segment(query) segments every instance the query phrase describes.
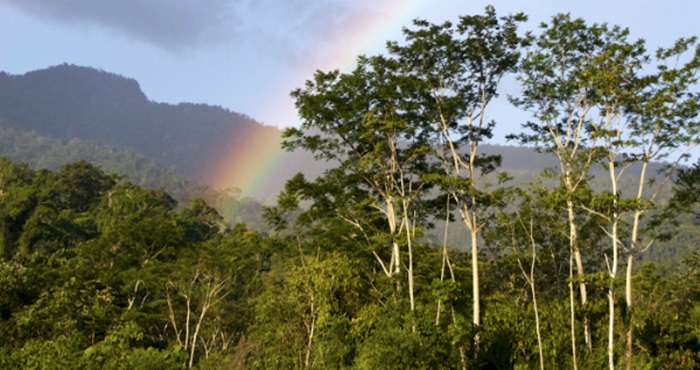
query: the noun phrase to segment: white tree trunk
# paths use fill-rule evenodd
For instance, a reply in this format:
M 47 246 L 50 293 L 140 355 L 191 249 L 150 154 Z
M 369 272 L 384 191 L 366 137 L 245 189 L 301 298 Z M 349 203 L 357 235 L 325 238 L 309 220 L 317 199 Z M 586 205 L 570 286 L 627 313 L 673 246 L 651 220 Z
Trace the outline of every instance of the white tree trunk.
M 582 258 L 578 243 L 577 227 L 575 221 L 574 207 L 573 202 L 569 200 L 567 204 L 569 227 L 570 246 L 573 252 L 576 268 L 577 277 L 580 279 L 579 284 L 580 298 L 582 306 L 587 305 L 587 288 L 584 279 L 584 273 Z M 584 336 L 584 340 L 587 348 L 592 349 L 590 327 L 587 316 L 584 316 L 583 320 Z
M 473 229 L 470 233 L 471 237 L 472 268 L 473 294 L 473 324 L 475 332 L 474 337 L 474 360 L 478 359 L 478 355 L 480 347 L 480 337 L 479 333 L 480 327 L 480 298 L 479 279 L 478 256 L 478 245 L 477 230 Z
M 617 274 L 619 253 L 618 228 L 618 213 L 617 209 L 618 205 L 617 190 L 617 180 L 615 168 L 614 155 L 609 160 L 609 171 L 611 182 L 612 193 L 614 197 L 611 230 L 610 234 L 613 253 L 613 259 L 612 266 L 608 266 L 609 275 L 610 279 L 608 295 L 609 313 L 608 344 L 608 355 L 609 369 L 614 370 L 615 366 L 614 361 L 614 335 L 615 313 L 615 290 L 614 285 Z

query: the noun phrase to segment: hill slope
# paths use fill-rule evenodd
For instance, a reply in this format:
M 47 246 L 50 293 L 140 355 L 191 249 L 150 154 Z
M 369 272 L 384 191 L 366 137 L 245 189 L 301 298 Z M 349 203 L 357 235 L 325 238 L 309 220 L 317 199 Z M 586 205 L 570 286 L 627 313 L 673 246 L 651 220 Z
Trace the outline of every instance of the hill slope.
M 65 64 L 20 75 L 0 74 L 0 120 L 6 126 L 23 131 L 33 131 L 39 135 L 62 139 L 73 139 L 94 140 L 112 145 L 130 148 L 167 166 L 174 166 L 189 178 L 202 179 L 214 164 L 213 160 L 221 156 L 230 146 L 242 145 L 248 137 L 262 135 L 280 136 L 277 129 L 265 126 L 244 115 L 213 106 L 186 103 L 174 105 L 153 102 L 148 100 L 135 80 L 91 68 Z

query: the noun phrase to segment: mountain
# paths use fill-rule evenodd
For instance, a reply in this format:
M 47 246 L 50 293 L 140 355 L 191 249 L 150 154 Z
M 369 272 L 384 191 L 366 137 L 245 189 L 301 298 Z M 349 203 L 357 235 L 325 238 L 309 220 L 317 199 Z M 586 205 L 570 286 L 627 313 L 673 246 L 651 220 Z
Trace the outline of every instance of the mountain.
M 20 75 L 0 74 L 0 120 L 4 126 L 23 131 L 32 131 L 39 135 L 66 140 L 77 138 L 83 140 L 92 140 L 119 147 L 130 148 L 167 166 L 173 166 L 190 178 L 203 179 L 216 163 L 213 162 L 232 146 L 241 145 L 251 136 L 264 136 L 279 137 L 279 130 L 273 127 L 265 126 L 247 116 L 214 106 L 185 103 L 175 105 L 152 102 L 146 97 L 135 80 L 92 68 L 64 64 Z

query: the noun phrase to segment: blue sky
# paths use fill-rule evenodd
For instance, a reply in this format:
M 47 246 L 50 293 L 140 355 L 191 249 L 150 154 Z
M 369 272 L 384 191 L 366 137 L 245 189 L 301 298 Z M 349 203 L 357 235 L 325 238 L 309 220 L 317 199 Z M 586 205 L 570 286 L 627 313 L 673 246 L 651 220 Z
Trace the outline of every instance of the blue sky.
M 529 29 L 559 12 L 567 12 L 591 22 L 604 22 L 629 27 L 633 38 L 646 38 L 650 49 L 671 44 L 677 37 L 699 34 L 700 0 L 668 0 L 547 1 L 407 0 L 148 0 L 0 0 L 0 71 L 18 74 L 63 63 L 94 67 L 136 79 L 147 96 L 154 101 L 172 103 L 189 102 L 219 105 L 270 125 L 287 126 L 298 123 L 289 91 L 300 86 L 318 69 L 348 68 L 355 54 L 380 52 L 384 40 L 400 38 L 400 29 L 417 16 L 437 23 L 466 14 L 482 13 L 487 4 L 492 3 L 500 14 L 522 11 L 530 16 Z M 505 112 L 496 119 L 513 121 Z M 504 103 L 501 111 L 508 111 Z

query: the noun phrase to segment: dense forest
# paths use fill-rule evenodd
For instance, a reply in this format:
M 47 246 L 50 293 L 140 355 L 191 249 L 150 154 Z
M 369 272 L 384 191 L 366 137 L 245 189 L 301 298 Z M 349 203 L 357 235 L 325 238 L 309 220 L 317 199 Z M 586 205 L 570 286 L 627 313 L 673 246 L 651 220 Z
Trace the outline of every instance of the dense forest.
M 164 190 L 177 201 L 179 205 L 187 205 L 191 199 L 201 198 L 218 211 L 230 223 L 244 223 L 256 230 L 266 230 L 270 228 L 261 217 L 262 201 L 241 195 L 236 189 L 219 189 L 204 185 L 200 182 L 186 177 L 174 167 L 167 167 L 151 157 L 147 157 L 132 149 L 112 146 L 100 141 L 75 138 L 69 140 L 42 136 L 32 132 L 27 132 L 0 126 L 0 155 L 16 162 L 26 163 L 30 169 L 39 170 L 45 169 L 55 171 L 60 169 L 62 165 L 80 161 L 85 161 L 97 166 L 107 173 L 119 174 L 120 177 L 144 188 Z
M 318 71 L 305 86 L 292 92 L 303 125 L 285 130 L 283 146 L 289 150 L 304 149 L 329 165 L 316 179 L 299 174 L 287 182 L 274 205 L 260 209 L 270 228 L 264 233 L 228 223 L 201 198 L 181 206 L 163 190 L 148 190 L 81 160 L 54 171 L 36 170 L 3 158 L 0 167 L 0 368 L 154 369 L 217 368 L 498 369 L 563 368 L 700 369 L 700 207 L 700 165 L 682 166 L 698 142 L 700 109 L 697 80 L 700 69 L 700 47 L 693 36 L 649 54 L 643 41 L 630 41 L 627 29 L 556 15 L 532 34 L 518 31 L 527 18 L 523 13 L 499 17 L 490 6 L 483 15 L 462 16 L 456 23 L 433 24 L 417 20 L 401 42 L 388 42 L 386 54 L 359 57 L 354 71 Z M 483 149 L 499 123 L 487 119 L 502 77 L 517 77 L 522 91 L 509 100 L 532 117 L 510 139 L 548 154 L 550 168 L 520 180 L 503 170 L 500 154 Z

